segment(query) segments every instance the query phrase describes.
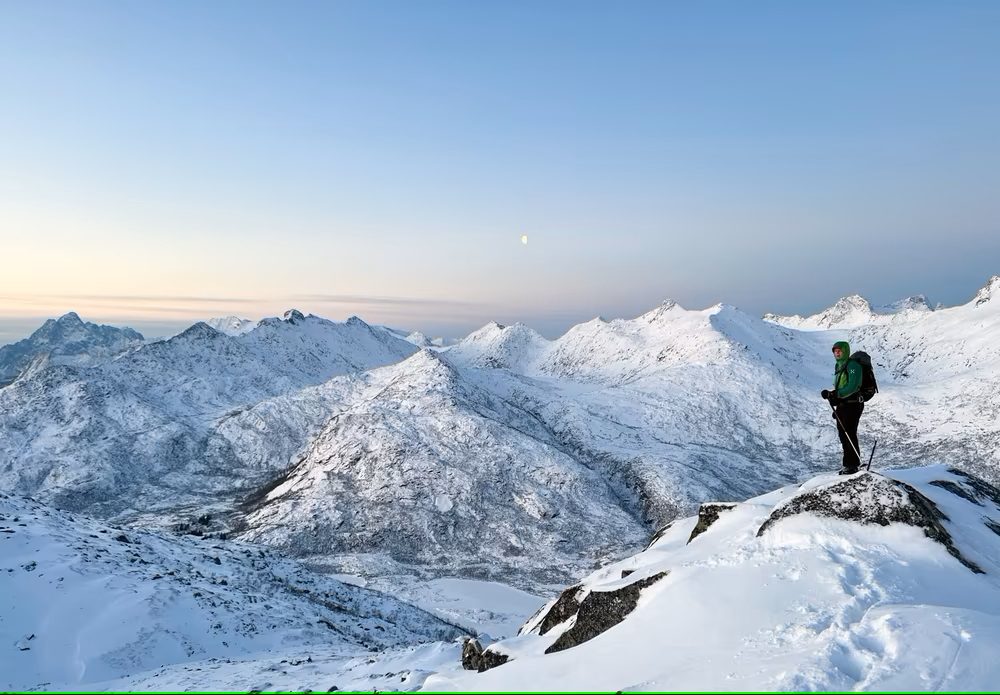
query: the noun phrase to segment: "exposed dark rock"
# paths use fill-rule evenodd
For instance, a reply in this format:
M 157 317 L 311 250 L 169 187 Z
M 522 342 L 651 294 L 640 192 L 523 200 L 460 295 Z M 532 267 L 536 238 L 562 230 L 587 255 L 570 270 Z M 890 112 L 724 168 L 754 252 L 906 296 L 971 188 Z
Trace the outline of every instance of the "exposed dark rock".
M 967 490 L 971 491 L 973 495 L 979 503 L 989 500 L 998 507 L 1000 507 L 1000 489 L 992 485 L 984 480 L 966 472 L 956 468 L 948 468 L 949 472 L 963 479 L 962 486 Z
M 667 531 L 671 529 L 675 522 L 671 521 L 657 531 L 653 535 L 648 542 L 644 549 L 647 550 L 655 544 Z
M 115 536 L 114 540 L 126 544 L 130 544 L 131 542 L 129 538 L 123 533 Z
M 634 573 L 636 571 L 632 569 L 625 569 L 621 571 L 621 578 L 625 578 Z
M 982 569 L 962 555 L 941 522 L 949 520 L 933 502 L 910 485 L 875 473 L 865 472 L 836 484 L 799 494 L 774 510 L 757 532 L 758 538 L 780 520 L 797 514 L 810 513 L 865 524 L 876 524 L 884 526 L 894 523 L 902 523 L 921 528 L 927 537 L 944 545 L 950 554 L 975 573 L 984 573 Z
M 705 532 L 709 527 L 717 521 L 722 512 L 728 511 L 734 509 L 737 505 L 730 503 L 721 503 L 713 502 L 711 503 L 704 503 L 700 505 L 698 516 L 698 520 L 687 542 L 688 544 L 698 536 Z
M 580 604 L 575 623 L 547 648 L 545 653 L 553 653 L 573 647 L 592 639 L 623 621 L 635 609 L 642 590 L 667 576 L 668 572 L 661 572 L 614 591 L 591 591 Z
M 474 639 L 469 639 L 464 642 L 462 652 L 461 658 L 463 669 L 468 670 L 479 670 L 480 661 L 482 654 L 482 647 L 478 640 Z
M 501 665 L 505 663 L 509 660 L 509 656 L 492 650 L 488 648 L 484 650 L 478 640 L 474 639 L 469 639 L 463 644 L 462 657 L 462 665 L 465 670 L 473 670 L 482 672 Z
M 998 535 L 1000 535 L 1000 523 L 997 522 L 989 518 L 985 518 L 984 521 L 985 525 L 991 530 Z
M 510 658 L 509 655 L 500 653 L 487 648 L 487 649 L 483 651 L 479 671 L 482 672 L 504 664 L 508 662 Z
M 975 504 L 979 506 L 984 506 L 974 493 L 967 490 L 962 486 L 950 480 L 934 480 L 929 484 L 946 490 L 951 493 Z
M 556 626 L 564 622 L 577 613 L 581 604 L 576 598 L 582 587 L 581 585 L 575 585 L 562 592 L 554 605 L 549 610 L 543 619 L 539 626 L 539 634 L 543 635 Z

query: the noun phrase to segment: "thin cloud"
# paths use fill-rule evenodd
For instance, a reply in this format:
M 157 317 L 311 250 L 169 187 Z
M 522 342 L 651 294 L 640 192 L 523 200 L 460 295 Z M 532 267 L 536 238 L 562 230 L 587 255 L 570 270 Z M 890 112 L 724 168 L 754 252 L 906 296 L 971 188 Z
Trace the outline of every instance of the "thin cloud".
M 459 300 L 443 299 L 433 299 L 354 295 L 341 295 L 312 294 L 308 295 L 293 295 L 287 299 L 294 301 L 358 305 L 384 306 L 427 307 L 459 308 L 478 309 L 487 308 L 487 304 Z
M 230 297 L 208 297 L 173 295 L 82 295 L 35 295 L 37 299 L 52 300 L 77 300 L 107 302 L 148 302 L 153 303 L 157 302 L 204 303 L 258 303 L 263 300 L 256 298 Z

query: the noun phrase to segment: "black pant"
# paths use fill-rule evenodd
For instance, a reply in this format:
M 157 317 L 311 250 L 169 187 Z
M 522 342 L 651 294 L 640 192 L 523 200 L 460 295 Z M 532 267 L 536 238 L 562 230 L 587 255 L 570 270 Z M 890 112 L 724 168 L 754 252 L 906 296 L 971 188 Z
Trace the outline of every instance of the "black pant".
M 838 418 L 838 433 L 843 449 L 843 468 L 853 471 L 860 467 L 858 429 L 859 423 L 864 407 L 863 401 L 854 401 L 842 403 L 835 407 Z

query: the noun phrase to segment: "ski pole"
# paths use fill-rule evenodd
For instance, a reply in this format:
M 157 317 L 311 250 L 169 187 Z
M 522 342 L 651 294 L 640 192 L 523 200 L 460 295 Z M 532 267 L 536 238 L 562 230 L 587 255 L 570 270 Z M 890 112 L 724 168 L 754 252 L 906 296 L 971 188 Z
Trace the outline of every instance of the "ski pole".
M 857 447 L 856 447 L 848 434 L 847 430 L 840 419 L 836 409 L 832 403 L 829 404 L 834 413 L 836 419 L 841 428 L 844 432 L 853 450 L 858 457 L 859 467 L 860 465 L 861 458 Z
M 870 470 L 871 465 L 875 450 L 877 446 L 878 441 L 877 438 L 874 442 L 869 460 L 867 467 L 867 470 L 871 471 Z

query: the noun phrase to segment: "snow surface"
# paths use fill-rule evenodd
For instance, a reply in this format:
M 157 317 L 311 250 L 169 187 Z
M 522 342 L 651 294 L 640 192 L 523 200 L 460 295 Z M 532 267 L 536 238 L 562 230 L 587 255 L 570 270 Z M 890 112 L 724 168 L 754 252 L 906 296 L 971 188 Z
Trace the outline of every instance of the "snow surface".
M 573 618 L 541 636 L 538 617 L 526 624 L 520 635 L 491 647 L 512 660 L 484 673 L 449 671 L 427 679 L 429 690 L 921 690 L 990 690 L 1000 681 L 1000 663 L 995 658 L 1000 632 L 1000 527 L 992 529 L 984 522 L 1000 519 L 1000 497 L 977 496 L 965 479 L 941 465 L 885 473 L 893 479 L 907 483 L 932 500 L 948 519 L 944 523 L 959 549 L 987 572 L 976 575 L 918 528 L 896 523 L 886 527 L 805 513 L 783 519 L 758 537 L 758 530 L 772 512 L 804 492 L 823 494 L 845 480 L 828 474 L 739 504 L 689 543 L 696 516 L 676 521 L 648 550 L 597 571 L 582 582 L 581 594 L 612 590 L 664 571 L 668 574 L 641 593 L 638 605 L 624 620 L 591 640 L 557 653 L 543 652 L 574 624 Z M 962 492 L 961 496 L 932 482 L 944 481 Z
M 557 653 L 543 652 L 576 624 L 572 617 L 542 635 L 539 626 L 553 600 L 536 612 L 541 600 L 496 584 L 441 578 L 396 597 L 345 584 L 248 545 L 172 537 L 115 528 L 14 496 L 0 495 L 0 688 L 51 690 L 394 690 L 463 691 L 676 690 L 990 690 L 1000 676 L 1000 492 L 942 465 L 844 477 L 825 474 L 734 504 L 691 540 L 697 516 L 676 520 L 642 552 L 602 567 L 579 582 L 578 597 L 616 590 L 649 577 L 664 575 L 641 592 L 634 610 L 599 636 Z M 448 601 L 534 613 L 518 633 L 489 646 L 511 660 L 482 674 L 461 669 L 460 631 L 399 598 L 432 604 L 431 612 L 448 612 Z M 986 573 L 975 573 L 920 528 L 901 523 L 886 525 L 807 512 L 784 516 L 760 532 L 766 522 L 808 495 L 862 511 L 911 502 L 912 494 L 928 497 L 958 551 Z M 871 492 L 849 499 L 837 492 L 852 479 Z M 898 480 L 916 493 L 889 494 Z
M 420 642 L 454 640 L 464 632 L 387 594 L 344 584 L 252 546 L 214 540 L 173 537 L 114 528 L 24 499 L 0 494 L 0 689 L 79 689 L 170 664 L 174 671 L 192 676 L 193 662 L 211 661 L 213 671 L 258 652 L 257 661 L 280 663 L 271 653 L 296 654 L 303 662 L 312 654 L 343 667 L 350 660 Z M 147 684 L 138 676 L 139 687 L 162 689 L 166 681 L 153 677 Z M 258 685 L 245 672 L 245 687 Z
M 171 339 L 114 352 L 98 346 L 65 364 L 41 352 L 0 394 L 0 488 L 122 525 L 130 537 L 141 528 L 200 534 L 225 549 L 221 536 L 257 542 L 406 601 L 477 634 L 499 639 L 573 579 L 629 560 L 666 521 L 690 516 L 703 501 L 750 499 L 678 553 L 712 545 L 719 532 L 795 492 L 798 481 L 839 467 L 840 448 L 828 408 L 817 393 L 831 383 L 831 343 L 842 338 L 873 355 L 881 389 L 861 420 L 865 452 L 877 437 L 876 470 L 944 461 L 998 483 L 1000 470 L 1000 279 L 994 278 L 964 306 L 934 309 L 915 299 L 888 309 L 859 304 L 821 325 L 790 327 L 721 305 L 691 312 L 670 301 L 635 319 L 587 322 L 550 341 L 525 326 L 491 324 L 450 348 L 417 348 L 408 334 L 371 326 L 356 318 L 338 324 L 293 310 L 233 337 L 201 322 Z M 967 577 L 925 570 L 932 555 L 971 574 L 941 548 L 893 529 L 841 528 L 833 521 L 798 531 L 798 519 L 779 523 L 767 544 L 792 533 L 788 548 L 747 543 L 718 548 L 717 559 L 690 556 L 693 576 L 722 591 L 695 566 L 738 566 L 766 585 L 795 585 L 777 575 L 786 564 L 826 576 L 816 614 L 803 596 L 802 621 L 775 604 L 781 592 L 763 593 L 761 615 L 748 611 L 746 629 L 803 635 L 819 662 L 760 637 L 705 642 L 715 651 L 685 652 L 693 628 L 678 628 L 671 643 L 693 663 L 669 662 L 696 683 L 695 662 L 756 653 L 788 666 L 783 681 L 776 670 L 754 676 L 749 655 L 728 687 L 816 688 L 901 686 L 889 656 L 892 637 L 900 654 L 923 651 L 925 679 L 913 686 L 981 684 L 991 672 L 975 655 L 994 629 L 992 613 L 975 599 Z M 198 674 L 211 672 L 220 684 L 236 670 L 249 675 L 240 686 L 300 687 L 299 674 L 312 673 L 323 688 L 367 679 L 385 689 L 412 659 L 405 687 L 418 687 L 432 670 L 440 683 L 465 683 L 452 642 L 409 657 L 410 637 L 380 647 L 380 655 L 313 649 L 312 638 L 278 643 L 242 636 L 229 618 L 219 621 L 239 646 L 215 652 L 206 630 L 183 661 L 143 663 L 95 677 L 114 684 L 197 683 Z M 870 571 L 892 604 L 851 594 L 833 578 Z M 988 528 L 974 543 L 954 532 L 965 553 L 988 572 L 975 582 L 993 582 L 995 561 L 979 556 L 995 542 Z M 929 649 L 964 630 L 975 637 L 959 651 L 952 675 Z M 884 550 L 883 564 L 910 561 L 931 593 L 919 594 L 903 577 L 870 569 Z M 896 603 L 889 623 L 909 626 L 919 637 L 864 622 L 844 607 L 852 601 L 875 617 Z M 669 687 L 662 672 L 640 664 L 615 686 Z M 647 554 L 687 540 L 680 520 Z M 934 593 L 937 580 L 963 588 L 969 600 Z M 732 590 L 721 604 L 735 611 L 753 592 Z M 29 630 L 17 630 L 7 643 L 34 649 Z M 715 598 L 690 594 L 691 606 L 714 605 Z M 919 596 L 943 616 L 937 623 L 929 617 Z M 673 566 L 665 587 L 686 575 Z M 576 663 L 556 653 L 543 663 Z M 74 595 L 88 606 L 100 602 L 81 592 Z M 567 651 L 588 655 L 588 643 Z M 875 551 L 856 545 L 874 539 Z M 954 525 L 966 513 L 948 513 Z
M 235 316 L 228 316 L 209 319 L 205 323 L 214 329 L 227 335 L 234 336 L 242 335 L 251 331 L 257 326 L 256 322 Z

